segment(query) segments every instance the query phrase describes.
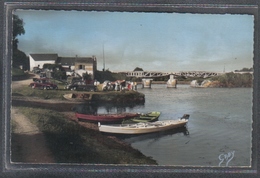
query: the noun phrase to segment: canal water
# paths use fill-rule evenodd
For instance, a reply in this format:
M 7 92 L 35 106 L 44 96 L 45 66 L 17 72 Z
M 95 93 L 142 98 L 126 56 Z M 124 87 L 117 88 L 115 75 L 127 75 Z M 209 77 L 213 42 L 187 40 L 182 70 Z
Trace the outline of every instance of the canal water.
M 149 156 L 156 160 L 159 165 L 210 166 L 251 166 L 251 141 L 252 137 L 251 133 L 252 127 L 252 88 L 192 88 L 188 85 L 178 85 L 177 89 L 173 88 L 168 88 L 164 85 L 152 85 L 152 89 L 138 89 L 138 91 L 144 93 L 146 100 L 144 106 L 132 109 L 138 112 L 161 111 L 162 113 L 158 120 L 176 119 L 180 118 L 183 114 L 190 114 L 190 118 L 187 127 L 186 131 L 181 130 L 176 133 L 164 133 L 125 138 L 125 141 L 131 144 L 135 148 L 141 151 L 144 155 Z
M 243 167 L 247 167 L 251 166 L 252 112 L 252 88 L 192 88 L 188 85 L 178 85 L 177 88 L 166 88 L 166 85 L 157 84 L 153 84 L 151 89 L 143 88 L 138 85 L 138 91 L 145 94 L 145 101 L 144 105 L 137 105 L 129 107 L 120 107 L 106 106 L 97 108 L 99 113 L 106 112 L 136 112 L 145 113 L 153 111 L 160 111 L 161 113 L 159 120 L 177 119 L 186 114 L 190 114 L 190 118 L 186 129 L 180 129 L 172 131 L 127 137 L 121 137 L 127 142 L 140 151 L 145 155 L 150 157 L 157 161 L 158 165 L 187 166 L 202 166 L 217 167 L 222 166 Z

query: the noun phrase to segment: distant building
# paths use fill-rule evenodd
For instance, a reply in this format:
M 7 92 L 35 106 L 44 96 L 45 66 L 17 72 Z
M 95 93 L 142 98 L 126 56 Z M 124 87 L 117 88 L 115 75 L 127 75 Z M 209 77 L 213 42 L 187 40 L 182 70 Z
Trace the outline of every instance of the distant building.
M 57 61 L 58 55 L 56 54 L 31 54 L 29 55 L 30 71 L 32 71 L 34 67 L 37 67 L 42 68 L 45 63 L 54 64 L 55 64 L 56 59 Z
M 57 58 L 56 63 L 62 65 L 62 67 L 64 67 L 66 69 L 74 70 L 75 62 L 75 57 L 58 57 L 58 60 Z
M 34 67 L 37 67 L 42 68 L 45 63 L 54 64 L 60 64 L 68 73 L 70 72 L 74 72 L 81 76 L 82 76 L 83 73 L 87 73 L 93 75 L 94 75 L 94 73 L 97 69 L 97 61 L 95 56 L 89 57 L 77 57 L 79 56 L 71 57 L 58 57 L 58 55 L 56 54 L 31 54 L 29 55 L 30 65 L 30 71 L 32 71 Z
M 79 74 L 83 72 L 84 73 L 83 71 L 88 71 L 88 74 L 94 75 L 94 71 L 98 70 L 97 69 L 97 61 L 95 56 L 91 56 L 93 57 L 80 57 L 82 58 L 76 57 L 75 62 L 75 69 L 74 67 L 75 72 L 79 73 Z

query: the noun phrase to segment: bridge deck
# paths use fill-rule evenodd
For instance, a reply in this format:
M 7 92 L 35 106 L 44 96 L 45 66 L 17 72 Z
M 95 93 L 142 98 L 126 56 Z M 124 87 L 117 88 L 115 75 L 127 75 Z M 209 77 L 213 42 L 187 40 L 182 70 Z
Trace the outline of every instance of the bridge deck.
M 194 77 L 201 77 L 205 78 L 219 75 L 224 73 L 211 72 L 201 71 L 197 71 L 179 72 L 165 72 L 147 71 L 133 71 L 129 72 L 121 72 L 119 73 L 124 73 L 129 77 L 137 77 L 142 78 L 149 77 L 147 78 L 160 77 L 172 75 L 177 76 Z

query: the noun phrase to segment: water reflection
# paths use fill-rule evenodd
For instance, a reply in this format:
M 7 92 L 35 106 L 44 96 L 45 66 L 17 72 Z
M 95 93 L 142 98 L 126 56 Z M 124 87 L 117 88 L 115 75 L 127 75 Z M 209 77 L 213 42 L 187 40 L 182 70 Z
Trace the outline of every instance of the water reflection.
M 73 107 L 73 111 L 83 114 L 101 114 L 118 113 L 131 112 L 135 112 L 134 109 L 137 108 L 144 108 L 144 104 L 136 103 L 126 103 L 122 104 L 112 103 L 83 103 L 81 104 L 76 105 Z
M 127 142 L 131 144 L 131 143 L 138 142 L 151 139 L 154 141 L 157 141 L 163 138 L 164 137 L 169 136 L 173 136 L 179 134 L 184 134 L 182 135 L 187 136 L 189 135 L 189 131 L 188 131 L 187 127 L 180 127 L 182 128 L 177 128 L 170 130 L 160 132 L 152 133 L 137 135 L 113 135 L 121 139 L 123 139 Z

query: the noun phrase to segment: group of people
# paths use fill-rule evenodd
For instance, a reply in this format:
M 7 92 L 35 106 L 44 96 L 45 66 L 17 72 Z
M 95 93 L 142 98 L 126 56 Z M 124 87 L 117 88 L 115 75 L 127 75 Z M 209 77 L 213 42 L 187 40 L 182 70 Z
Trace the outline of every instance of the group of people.
M 132 82 L 128 81 L 128 82 L 124 80 L 117 80 L 113 82 L 107 81 L 104 82 L 102 88 L 103 91 L 111 91 L 116 90 L 114 91 L 130 90 L 137 90 L 137 84 L 136 82 Z

